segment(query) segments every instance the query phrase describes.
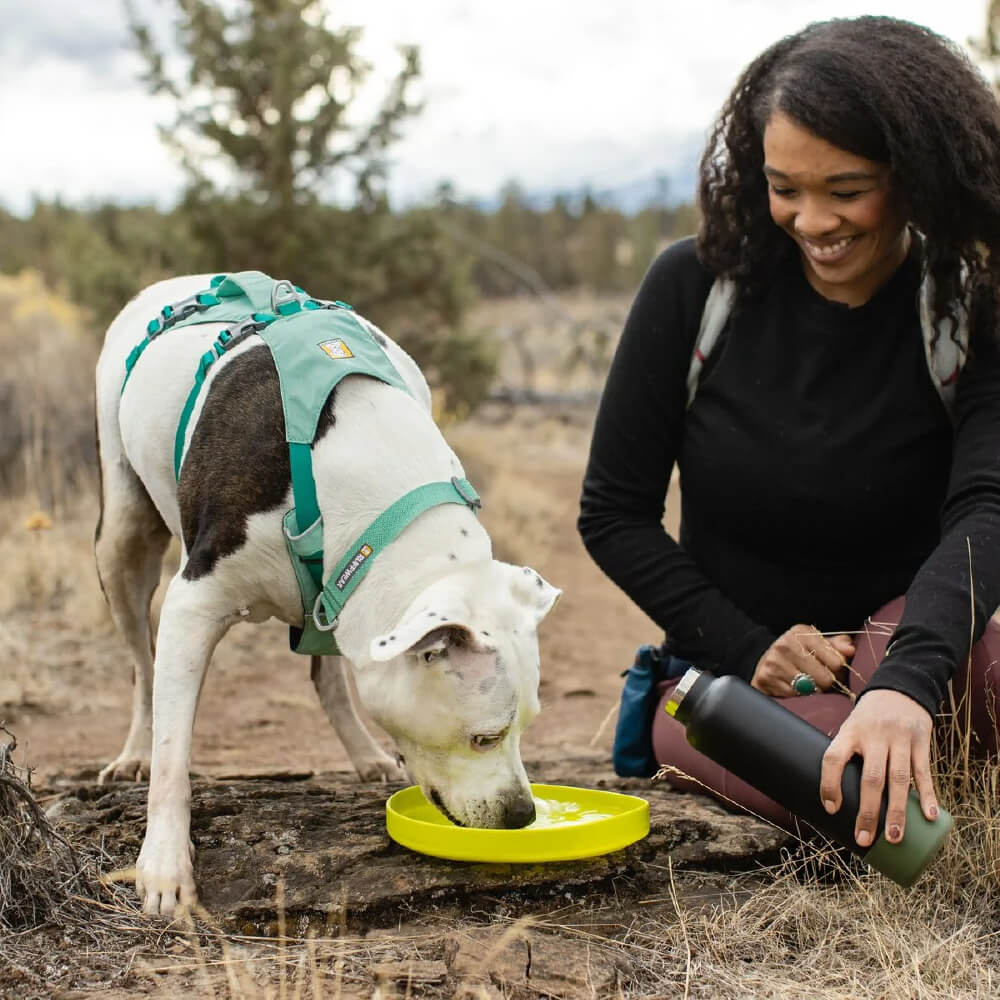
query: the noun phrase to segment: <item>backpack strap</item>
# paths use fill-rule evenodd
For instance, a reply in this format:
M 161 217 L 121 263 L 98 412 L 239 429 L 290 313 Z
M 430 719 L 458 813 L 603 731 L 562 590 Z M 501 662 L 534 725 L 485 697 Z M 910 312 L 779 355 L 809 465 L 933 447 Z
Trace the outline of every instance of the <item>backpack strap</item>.
M 928 274 L 921 282 L 919 297 L 919 314 L 928 372 L 947 412 L 954 419 L 954 397 L 959 376 L 967 358 L 969 345 L 968 308 L 966 301 L 958 304 L 958 322 L 947 316 L 934 321 L 934 284 Z M 736 292 L 735 282 L 730 279 L 717 278 L 710 288 L 702 314 L 699 331 L 692 352 L 687 379 L 687 408 L 691 406 L 697 391 L 701 372 L 705 362 L 715 347 L 729 317 Z
M 693 348 L 687 380 L 687 407 L 691 406 L 698 388 L 699 376 L 706 360 L 714 348 L 731 312 L 736 289 L 735 281 L 720 278 L 715 281 L 710 288 L 702 314 L 699 331 Z
M 969 345 L 968 306 L 964 301 L 959 303 L 957 309 L 957 322 L 949 316 L 941 317 L 935 325 L 933 321 L 934 283 L 928 274 L 921 284 L 919 304 L 920 318 L 928 370 L 936 388 L 950 416 L 954 417 L 954 398 L 959 375 L 967 358 Z

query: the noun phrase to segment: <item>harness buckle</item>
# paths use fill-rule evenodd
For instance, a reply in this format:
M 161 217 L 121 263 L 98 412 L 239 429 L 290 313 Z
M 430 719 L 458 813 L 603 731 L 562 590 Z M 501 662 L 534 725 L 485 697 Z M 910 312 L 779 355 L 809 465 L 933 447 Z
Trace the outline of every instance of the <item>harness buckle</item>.
M 218 299 L 213 295 L 201 292 L 190 296 L 176 303 L 163 307 L 158 316 L 147 325 L 147 338 L 151 340 L 162 334 L 179 322 L 183 321 L 217 303 Z
M 256 313 L 249 319 L 236 321 L 223 328 L 218 335 L 216 341 L 220 355 L 235 346 L 244 336 L 259 332 L 264 329 L 275 319 L 272 315 Z
M 482 503 L 480 498 L 470 496 L 463 490 L 458 477 L 453 476 L 450 481 L 456 491 L 470 508 L 481 509 Z
M 320 616 L 326 612 L 321 606 L 323 595 L 322 590 L 317 596 L 313 606 L 312 617 L 317 630 L 325 633 L 334 631 L 337 627 L 339 623 L 339 615 L 333 619 L 333 621 L 327 624 L 323 624 Z

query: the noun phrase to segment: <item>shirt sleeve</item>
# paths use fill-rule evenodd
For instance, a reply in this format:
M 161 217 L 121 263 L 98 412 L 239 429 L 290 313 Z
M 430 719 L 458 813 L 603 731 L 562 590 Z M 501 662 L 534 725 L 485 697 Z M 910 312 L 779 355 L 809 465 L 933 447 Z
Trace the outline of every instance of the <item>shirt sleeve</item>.
M 672 653 L 715 672 L 737 674 L 749 681 L 760 657 L 775 637 L 734 605 L 663 528 L 666 493 L 683 434 L 686 405 L 686 381 L 700 318 L 712 279 L 696 259 L 693 240 L 685 240 L 667 249 L 651 266 L 631 307 L 599 405 L 584 482 L 578 526 L 585 547 L 598 565 L 648 616 L 666 631 Z
M 969 360 L 960 377 L 956 395 L 956 431 L 948 493 L 942 511 L 942 540 L 919 570 L 906 593 L 905 609 L 887 653 L 865 690 L 892 689 L 909 695 L 934 716 L 945 698 L 948 680 L 969 654 L 971 644 L 981 637 L 987 622 L 1000 603 L 1000 348 L 984 344 Z

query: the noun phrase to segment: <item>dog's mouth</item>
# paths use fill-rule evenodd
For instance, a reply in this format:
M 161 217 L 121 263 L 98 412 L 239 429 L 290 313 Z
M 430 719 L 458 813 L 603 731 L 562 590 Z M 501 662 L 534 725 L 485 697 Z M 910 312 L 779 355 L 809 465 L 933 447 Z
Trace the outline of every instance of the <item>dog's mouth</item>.
M 455 818 L 446 807 L 437 789 L 431 788 L 431 799 L 434 805 L 456 826 L 461 827 L 465 825 Z

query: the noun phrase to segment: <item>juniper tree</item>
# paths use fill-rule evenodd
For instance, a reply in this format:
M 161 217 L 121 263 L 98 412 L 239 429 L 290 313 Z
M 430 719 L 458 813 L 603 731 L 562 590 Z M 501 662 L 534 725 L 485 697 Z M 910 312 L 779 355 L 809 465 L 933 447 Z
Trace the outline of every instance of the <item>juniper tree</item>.
M 380 323 L 416 356 L 445 392 L 448 405 L 459 411 L 475 406 L 490 384 L 495 364 L 490 346 L 460 332 L 460 320 L 470 289 L 464 259 L 424 210 L 391 211 L 386 191 L 387 151 L 400 136 L 403 123 L 421 110 L 410 94 L 421 70 L 416 47 L 400 47 L 401 64 L 370 120 L 358 125 L 349 113 L 372 68 L 357 55 L 360 28 L 332 26 L 319 0 L 169 0 L 173 13 L 173 48 L 166 50 L 127 0 L 132 37 L 145 66 L 144 80 L 152 92 L 172 99 L 175 119 L 160 129 L 165 143 L 179 158 L 189 179 L 180 207 L 194 236 L 192 268 L 258 269 L 290 279 L 318 295 L 346 299 Z
M 331 28 L 318 0 L 242 0 L 224 6 L 216 0 L 175 0 L 174 43 L 186 66 L 179 71 L 174 57 L 165 54 L 128 0 L 131 34 L 147 68 L 143 78 L 153 93 L 168 95 L 176 104 L 176 120 L 160 128 L 165 143 L 176 152 L 194 183 L 229 187 L 288 213 L 318 198 L 340 174 L 353 176 L 360 197 L 367 201 L 378 199 L 385 174 L 385 151 L 399 136 L 400 123 L 420 109 L 408 94 L 419 73 L 418 50 L 412 46 L 401 47 L 402 64 L 373 119 L 360 126 L 349 123 L 347 112 L 372 68 L 356 55 L 359 27 Z

